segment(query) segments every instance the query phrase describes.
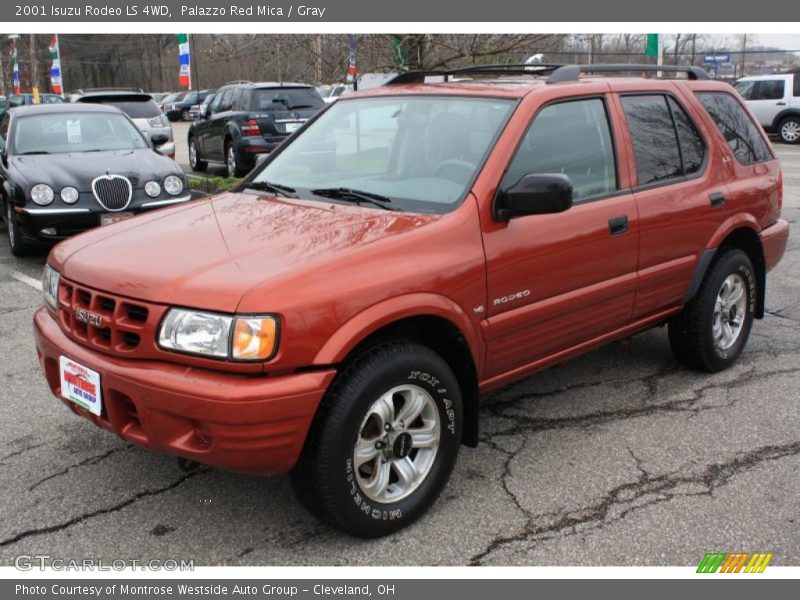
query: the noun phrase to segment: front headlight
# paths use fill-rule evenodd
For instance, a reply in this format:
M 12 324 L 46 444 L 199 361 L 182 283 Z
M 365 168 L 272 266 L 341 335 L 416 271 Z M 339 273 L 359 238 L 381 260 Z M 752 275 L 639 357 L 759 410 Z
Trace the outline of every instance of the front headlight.
M 43 273 L 42 284 L 43 295 L 45 301 L 53 310 L 57 310 L 58 302 L 58 291 L 60 279 L 60 273 L 48 265 L 45 265 Z
M 171 195 L 176 195 L 180 194 L 183 190 L 183 182 L 179 177 L 174 175 L 170 175 L 165 178 L 164 183 L 164 187 L 167 192 Z
M 42 206 L 48 205 L 53 201 L 54 195 L 54 191 L 49 185 L 40 183 L 33 186 L 31 190 L 31 200 L 35 203 Z
M 79 198 L 79 192 L 75 187 L 67 186 L 61 190 L 60 194 L 62 201 L 68 204 L 72 204 L 76 202 Z
M 278 327 L 276 318 L 269 316 L 247 316 L 237 317 L 223 314 L 177 308 L 171 308 L 161 326 L 158 343 L 161 348 L 173 351 L 210 357 L 244 361 L 265 360 L 273 356 L 276 348 Z
M 154 198 L 159 196 L 161 192 L 161 186 L 155 181 L 148 181 L 144 187 L 145 193 L 150 197 Z

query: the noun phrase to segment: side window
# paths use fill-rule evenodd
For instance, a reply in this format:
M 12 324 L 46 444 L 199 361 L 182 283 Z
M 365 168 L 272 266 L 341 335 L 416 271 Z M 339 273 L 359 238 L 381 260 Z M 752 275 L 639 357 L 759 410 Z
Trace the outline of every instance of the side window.
M 785 86 L 785 81 L 781 79 L 779 80 L 763 80 L 755 82 L 755 86 L 749 100 L 778 100 L 784 98 Z
M 220 105 L 225 91 L 228 91 L 223 89 L 218 92 L 214 97 L 209 107 L 209 113 L 220 112 Z
M 671 113 L 664 95 L 654 95 L 650 96 L 626 96 L 621 99 L 627 119 L 637 167 L 638 182 L 640 186 L 682 176 L 683 168 L 677 136 Z
M 219 112 L 223 112 L 231 110 L 234 92 L 234 88 L 228 88 L 222 95 L 220 101 Z
M 563 173 L 571 178 L 575 201 L 609 193 L 617 189 L 616 163 L 612 138 L 604 102 L 601 98 L 563 102 L 547 106 L 540 111 L 526 133 L 503 179 L 503 186 L 512 186 L 526 174 Z
M 800 73 L 795 73 L 793 76 L 793 96 L 796 97 L 800 97 Z
M 6 145 L 6 141 L 8 137 L 8 132 L 10 121 L 10 116 L 6 113 L 0 120 L 0 150 L 4 149 Z
M 683 164 L 684 175 L 690 175 L 700 170 L 704 162 L 705 156 L 705 145 L 703 139 L 688 115 L 682 107 L 671 96 L 668 100 L 670 109 L 672 112 L 678 137 L 679 147 Z
M 749 115 L 739 103 L 729 94 L 721 92 L 702 92 L 696 94 L 698 98 L 714 121 L 727 142 L 738 162 L 745 165 L 763 161 L 773 158 L 770 150 L 762 134 L 759 126 L 755 124 Z

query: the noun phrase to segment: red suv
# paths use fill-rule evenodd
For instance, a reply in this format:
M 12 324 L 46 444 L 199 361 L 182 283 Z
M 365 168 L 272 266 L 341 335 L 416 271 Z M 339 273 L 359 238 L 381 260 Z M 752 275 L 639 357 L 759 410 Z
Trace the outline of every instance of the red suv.
M 763 317 L 766 273 L 782 258 L 789 228 L 781 218 L 782 176 L 769 142 L 731 86 L 709 80 L 699 68 L 659 67 L 688 75 L 679 79 L 580 77 L 582 71 L 647 71 L 647 66 L 486 67 L 458 72 L 466 81 L 425 84 L 426 73 L 405 73 L 384 87 L 344 97 L 320 113 L 280 147 L 232 193 L 148 214 L 63 241 L 51 251 L 44 276 L 45 304 L 33 318 L 39 359 L 51 389 L 73 412 L 133 443 L 219 467 L 260 476 L 288 472 L 303 504 L 333 525 L 357 536 L 374 537 L 395 531 L 422 515 L 447 483 L 461 444 L 477 444 L 480 394 L 619 338 L 666 323 L 674 356 L 690 368 L 714 373 L 731 365 L 743 350 L 755 318 Z

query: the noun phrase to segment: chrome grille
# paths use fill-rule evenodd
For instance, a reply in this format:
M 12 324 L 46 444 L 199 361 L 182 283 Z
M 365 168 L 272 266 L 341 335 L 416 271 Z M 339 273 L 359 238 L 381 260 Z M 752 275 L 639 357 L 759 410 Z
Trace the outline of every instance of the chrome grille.
M 121 211 L 128 207 L 132 196 L 132 186 L 129 180 L 125 177 L 118 175 L 104 175 L 94 179 L 92 183 L 92 189 L 95 198 L 102 207 L 109 211 Z

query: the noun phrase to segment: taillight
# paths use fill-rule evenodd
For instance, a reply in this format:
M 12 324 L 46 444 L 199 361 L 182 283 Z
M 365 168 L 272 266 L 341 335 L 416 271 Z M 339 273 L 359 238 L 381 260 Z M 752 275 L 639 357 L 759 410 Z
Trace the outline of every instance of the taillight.
M 257 136 L 261 134 L 260 127 L 255 119 L 250 119 L 244 123 L 241 127 L 241 131 L 244 136 Z

